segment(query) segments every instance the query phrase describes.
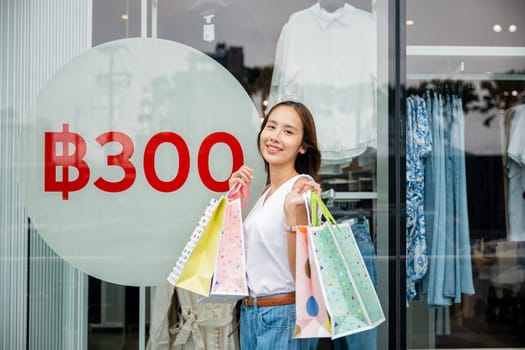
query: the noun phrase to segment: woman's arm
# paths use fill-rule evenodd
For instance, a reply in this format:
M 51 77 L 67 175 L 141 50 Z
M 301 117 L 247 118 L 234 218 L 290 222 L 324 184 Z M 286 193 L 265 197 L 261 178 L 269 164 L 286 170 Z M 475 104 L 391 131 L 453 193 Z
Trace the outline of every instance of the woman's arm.
M 308 224 L 307 212 L 302 194 L 307 191 L 310 190 L 320 193 L 321 189 L 320 185 L 306 177 L 302 177 L 297 180 L 289 194 L 286 196 L 284 204 L 285 222 L 285 226 L 283 230 L 287 236 L 288 250 L 288 258 L 289 264 L 292 274 L 295 280 L 296 250 L 296 237 L 295 226 Z

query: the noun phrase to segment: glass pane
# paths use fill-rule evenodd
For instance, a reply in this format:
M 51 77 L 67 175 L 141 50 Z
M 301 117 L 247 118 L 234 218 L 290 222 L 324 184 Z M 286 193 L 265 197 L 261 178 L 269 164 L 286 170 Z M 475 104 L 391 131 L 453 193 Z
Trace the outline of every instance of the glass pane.
M 375 293 L 357 292 L 361 310 L 368 315 L 360 328 L 372 329 L 332 340 L 326 337 L 319 340 L 318 349 L 388 348 L 388 309 L 389 213 L 389 209 L 388 88 L 388 7 L 388 0 L 255 1 L 227 0 L 181 1 L 159 0 L 83 0 L 35 2 L 7 0 L 0 3 L 0 57 L 5 64 L 0 68 L 0 186 L 0 228 L 1 294 L 6 301 L 0 308 L 5 326 L 0 332 L 0 349 L 159 349 L 174 341 L 198 347 L 201 339 L 208 347 L 238 349 L 238 332 L 229 337 L 239 310 L 232 304 L 210 305 L 196 303 L 196 296 L 172 288 L 163 275 L 158 285 L 117 281 L 102 276 L 117 265 L 143 264 L 136 271 L 137 275 L 148 262 L 165 259 L 162 249 L 169 251 L 174 264 L 179 254 L 164 238 L 185 242 L 192 232 L 181 232 L 171 218 L 195 225 L 204 206 L 190 190 L 178 207 L 167 205 L 182 192 L 173 191 L 151 205 L 133 212 L 135 203 L 146 204 L 149 196 L 131 200 L 135 187 L 115 191 L 107 190 L 121 178 L 130 179 L 129 159 L 136 166 L 137 186 L 147 185 L 153 197 L 162 191 L 147 184 L 169 184 L 170 171 L 178 171 L 184 157 L 179 153 L 153 177 L 137 158 L 149 156 L 154 172 L 182 142 L 173 142 L 157 152 L 147 153 L 148 137 L 171 132 L 172 142 L 182 123 L 191 124 L 193 136 L 207 126 L 218 132 L 231 126 L 233 116 L 247 104 L 255 116 L 256 127 L 273 106 L 283 100 L 301 101 L 313 112 L 322 156 L 321 171 L 322 198 L 340 225 L 349 224 L 368 272 L 363 279 L 373 281 L 386 320 L 374 324 L 362 301 Z M 125 44 L 110 51 L 124 41 L 138 43 L 144 30 L 159 45 L 178 46 L 201 60 L 158 55 L 136 70 L 130 68 L 138 55 Z M 144 89 L 137 88 L 136 79 L 149 68 L 178 66 L 177 84 L 171 84 L 171 76 L 162 76 Z M 91 191 L 104 195 L 104 204 L 116 208 L 126 208 L 140 220 L 134 227 L 123 229 L 124 218 L 99 205 L 91 205 Z M 178 114 L 177 95 L 192 90 L 194 82 L 206 87 L 206 96 Z M 255 147 L 249 149 L 243 145 L 245 159 L 257 158 L 261 172 L 245 217 L 264 186 L 263 163 Z M 188 145 L 190 176 L 201 176 L 203 165 L 199 145 Z M 122 257 L 136 241 L 136 232 L 144 232 L 141 253 L 156 244 L 162 247 L 148 256 Z M 54 206 L 51 199 L 35 213 L 35 200 L 27 200 L 27 192 L 36 189 L 43 196 L 59 198 L 60 206 Z M 84 54 L 94 54 L 99 70 L 69 70 Z M 208 175 L 229 177 L 221 157 L 208 157 Z M 45 229 L 58 231 L 59 242 L 74 238 L 74 252 L 65 252 L 45 235 Z M 81 190 L 47 189 L 47 183 L 74 184 L 76 175 L 88 182 Z M 88 174 L 83 166 L 99 156 L 113 168 L 102 176 L 103 170 L 92 166 Z M 52 126 L 53 116 L 63 115 L 76 121 L 61 124 L 62 132 Z M 91 222 L 70 222 L 73 213 L 95 215 Z M 192 117 L 201 108 L 209 108 L 207 125 Z M 220 84 L 209 78 L 209 66 L 228 78 Z M 233 99 L 221 98 L 232 85 L 243 93 Z M 76 135 L 71 141 L 55 142 L 51 154 L 49 146 L 58 133 L 62 137 Z M 152 219 L 161 209 L 173 211 L 165 221 Z M 50 212 L 59 218 L 46 225 L 36 222 Z M 131 135 L 132 156 L 122 157 L 130 143 L 117 141 Z M 98 271 L 85 271 L 83 263 L 97 261 Z M 39 139 L 27 137 L 40 127 L 46 128 Z M 97 241 L 87 242 L 109 228 L 114 231 Z M 17 152 L 34 147 L 35 159 Z M 78 141 L 96 131 L 104 137 Z M 206 197 L 226 191 L 207 188 Z M 105 142 L 121 143 L 122 155 L 117 144 L 102 150 Z M 67 205 L 75 201 L 84 205 L 79 211 Z M 238 131 L 248 129 L 249 121 L 236 125 Z M 81 90 L 87 86 L 100 87 L 91 93 Z M 82 72 L 87 79 L 70 80 Z M 107 175 L 105 191 L 99 187 Z M 192 182 L 204 186 L 202 178 Z M 87 157 L 79 154 L 87 147 Z M 45 169 L 54 168 L 51 177 Z M 109 241 L 116 246 L 108 251 Z M 70 160 L 59 164 L 58 158 Z M 37 107 L 46 106 L 45 113 Z
M 366 252 L 366 260 L 377 273 L 378 291 L 385 313 L 387 309 L 388 289 L 387 259 L 388 251 L 388 213 L 377 211 L 381 204 L 388 202 L 388 144 L 388 116 L 387 1 L 355 1 L 327 1 L 247 2 L 226 1 L 195 2 L 187 1 L 177 2 L 159 1 L 158 22 L 158 37 L 183 43 L 209 55 L 223 65 L 237 78 L 251 98 L 262 119 L 275 103 L 287 99 L 302 101 L 310 108 L 316 121 L 318 140 L 322 154 L 321 179 L 323 190 L 323 198 L 336 218 L 341 222 L 362 218 L 368 225 L 364 236 L 371 249 Z M 346 349 L 346 341 L 354 347 L 359 340 L 364 341 L 370 349 L 387 347 L 387 326 L 384 324 L 362 337 L 356 336 L 344 337 L 335 342 L 337 349 Z M 330 348 L 332 342 L 322 338 L 318 348 Z
M 500 348 L 523 346 L 525 342 L 521 332 L 525 319 L 523 312 L 525 274 L 525 229 L 521 221 L 524 214 L 522 177 L 523 161 L 512 152 L 521 144 L 523 106 L 525 91 L 525 54 L 523 1 L 473 1 L 463 0 L 451 2 L 411 1 L 407 2 L 407 137 L 407 206 L 407 307 L 407 343 L 410 348 Z M 472 16 L 460 15 L 466 13 L 476 13 Z

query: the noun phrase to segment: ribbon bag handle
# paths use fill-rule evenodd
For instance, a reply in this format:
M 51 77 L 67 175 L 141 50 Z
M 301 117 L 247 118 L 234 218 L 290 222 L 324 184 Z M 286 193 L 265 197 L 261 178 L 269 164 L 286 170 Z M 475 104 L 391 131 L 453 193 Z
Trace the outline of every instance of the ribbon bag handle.
M 240 182 L 237 182 L 233 187 L 233 188 L 226 193 L 226 197 L 230 200 L 234 200 L 242 197 L 244 200 L 243 207 L 248 203 L 249 199 L 249 192 L 247 186 Z
M 322 200 L 316 192 L 310 192 L 310 209 L 312 214 L 317 213 L 319 209 L 324 217 L 331 223 L 338 226 L 336 221 Z M 320 224 L 318 215 L 313 214 L 312 217 L 312 226 L 319 226 Z
M 312 226 L 312 222 L 310 206 L 310 202 L 311 190 L 309 190 L 307 191 L 302 193 L 302 196 L 305 203 L 305 206 L 307 214 L 308 226 Z

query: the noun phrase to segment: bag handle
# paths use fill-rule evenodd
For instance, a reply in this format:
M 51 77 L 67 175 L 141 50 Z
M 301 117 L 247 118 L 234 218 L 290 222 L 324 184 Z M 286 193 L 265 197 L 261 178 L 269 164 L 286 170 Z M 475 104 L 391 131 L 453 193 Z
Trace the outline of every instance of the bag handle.
M 307 214 L 308 226 L 312 226 L 311 212 L 310 209 L 310 200 L 311 190 L 309 190 L 307 191 L 302 193 L 302 196 L 305 203 L 305 206 Z
M 243 208 L 249 200 L 249 191 L 247 187 L 247 186 L 240 182 L 237 182 L 233 187 L 233 188 L 226 193 L 226 197 L 230 200 L 234 200 L 242 197 L 244 199 Z
M 320 197 L 316 192 L 310 192 L 310 207 L 311 213 L 318 213 L 318 207 L 324 217 L 331 223 L 338 227 L 338 224 Z M 312 215 L 312 226 L 320 226 L 319 218 L 316 214 Z

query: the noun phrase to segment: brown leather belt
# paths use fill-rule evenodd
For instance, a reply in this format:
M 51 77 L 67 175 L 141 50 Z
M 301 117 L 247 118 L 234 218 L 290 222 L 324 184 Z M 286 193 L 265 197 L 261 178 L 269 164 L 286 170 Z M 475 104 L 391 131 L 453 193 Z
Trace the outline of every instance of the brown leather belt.
M 290 293 L 280 294 L 269 296 L 253 298 L 251 297 L 244 298 L 244 305 L 250 307 L 254 307 L 254 299 L 256 299 L 256 303 L 258 307 L 265 307 L 283 305 L 291 304 L 295 303 L 295 291 Z

